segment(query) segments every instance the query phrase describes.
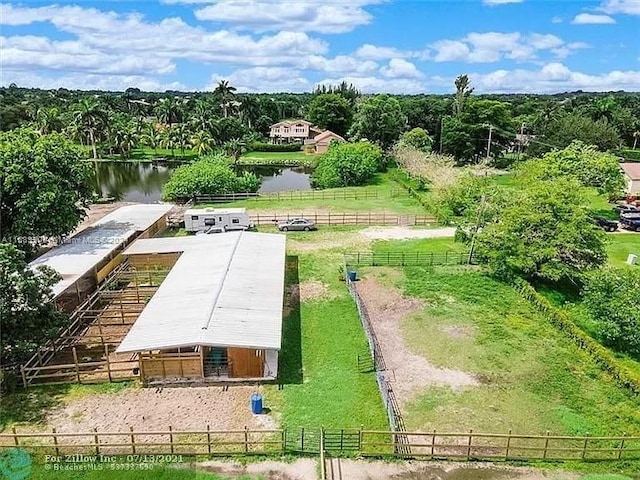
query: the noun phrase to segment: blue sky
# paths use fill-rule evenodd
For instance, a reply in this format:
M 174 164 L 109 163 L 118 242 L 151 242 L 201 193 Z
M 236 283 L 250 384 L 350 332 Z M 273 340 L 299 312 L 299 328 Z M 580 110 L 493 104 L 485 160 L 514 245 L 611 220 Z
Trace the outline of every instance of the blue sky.
M 146 90 L 210 90 L 221 79 L 227 79 L 242 92 L 310 91 L 319 83 L 351 82 L 365 92 L 416 93 L 443 93 L 453 91 L 453 79 L 460 73 L 469 73 L 477 92 L 560 92 L 565 91 L 640 90 L 640 0 L 553 1 L 543 0 L 351 0 L 299 1 L 279 0 L 193 0 L 33 1 L 0 3 L 0 83 L 34 87 L 124 90 L 132 85 Z

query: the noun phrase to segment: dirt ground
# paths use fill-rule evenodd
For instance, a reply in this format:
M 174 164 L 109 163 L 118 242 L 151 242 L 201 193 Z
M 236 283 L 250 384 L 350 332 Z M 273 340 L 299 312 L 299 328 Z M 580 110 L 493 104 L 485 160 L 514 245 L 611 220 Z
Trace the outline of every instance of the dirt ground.
M 67 404 L 51 411 L 47 418 L 47 430 L 55 427 L 58 432 L 86 432 L 96 428 L 100 431 L 128 431 L 131 426 L 137 431 L 166 430 L 170 425 L 175 430 L 202 430 L 208 424 L 212 430 L 238 430 L 246 426 L 250 429 L 272 429 L 276 427 L 276 420 L 269 415 L 252 415 L 250 408 L 250 395 L 256 391 L 256 387 L 246 386 L 230 386 L 226 392 L 222 386 L 203 387 L 167 388 L 160 389 L 148 388 L 131 388 L 116 393 L 94 394 L 71 401 Z M 268 407 L 268 396 L 264 405 Z
M 304 282 L 299 285 L 299 293 L 301 301 L 305 301 L 323 298 L 326 298 L 328 294 L 328 290 L 327 285 L 319 281 L 314 281 L 313 280 Z
M 569 472 L 535 469 L 524 467 L 511 467 L 487 463 L 413 462 L 389 462 L 340 459 L 329 459 L 327 463 L 327 478 L 331 480 L 578 480 L 580 476 Z M 204 462 L 197 465 L 198 469 L 236 478 L 243 475 L 259 475 L 268 480 L 316 480 L 318 475 L 317 459 L 300 459 L 290 463 L 269 461 L 244 465 L 234 462 L 214 461 Z
M 361 235 L 369 239 L 376 240 L 418 239 L 421 238 L 434 238 L 453 237 L 455 236 L 456 228 L 450 227 L 431 229 L 414 229 L 407 227 L 397 226 L 399 227 L 370 227 L 365 229 L 360 232 Z
M 458 370 L 438 368 L 429 363 L 427 359 L 411 352 L 408 348 L 403 338 L 400 323 L 403 318 L 421 309 L 422 304 L 419 300 L 403 297 L 394 287 L 383 285 L 374 277 L 368 277 L 356 283 L 357 290 L 368 310 L 375 333 L 381 345 L 382 352 L 389 375 L 388 376 L 401 407 L 411 400 L 415 393 L 430 385 L 439 385 L 448 386 L 455 389 L 480 384 L 473 376 Z

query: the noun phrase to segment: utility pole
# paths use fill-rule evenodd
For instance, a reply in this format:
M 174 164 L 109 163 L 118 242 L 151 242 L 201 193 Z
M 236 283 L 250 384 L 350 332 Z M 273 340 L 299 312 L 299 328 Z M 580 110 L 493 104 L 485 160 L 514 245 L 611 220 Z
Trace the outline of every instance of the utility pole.
M 444 119 L 444 114 L 441 118 L 440 140 L 440 142 L 439 153 L 442 154 L 443 146 L 443 137 Z
M 524 135 L 525 122 L 522 122 L 520 132 L 520 137 L 518 141 L 518 146 L 517 159 L 519 162 L 524 139 L 523 137 Z
M 486 160 L 489 161 L 491 148 L 492 134 L 493 126 L 490 124 L 488 125 L 489 129 L 489 133 L 487 149 L 487 153 Z

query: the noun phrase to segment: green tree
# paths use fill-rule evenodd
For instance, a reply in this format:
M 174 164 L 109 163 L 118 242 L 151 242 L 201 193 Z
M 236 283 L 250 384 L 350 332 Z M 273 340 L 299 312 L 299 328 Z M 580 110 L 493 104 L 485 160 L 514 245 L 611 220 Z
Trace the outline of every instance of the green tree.
M 108 115 L 97 100 L 93 98 L 83 98 L 76 107 L 73 113 L 75 122 L 88 139 L 92 148 L 93 158 L 97 160 L 97 149 L 96 145 L 99 138 L 103 137 L 108 123 Z
M 245 96 L 242 100 L 240 106 L 240 110 L 241 120 L 246 123 L 249 129 L 253 128 L 253 126 L 260 116 L 260 105 L 256 98 L 252 96 Z
M 405 129 L 406 125 L 406 118 L 403 113 L 400 104 L 398 100 L 386 94 L 372 96 L 358 105 L 353 124 L 350 130 L 350 136 L 357 140 L 366 139 L 376 144 L 385 150 L 391 148 Z
M 217 85 L 213 92 L 215 96 L 219 99 L 223 112 L 225 118 L 228 117 L 229 110 L 237 89 L 229 84 L 228 80 L 220 80 Z
M 464 108 L 467 100 L 470 96 L 474 89 L 470 85 L 470 81 L 467 75 L 465 74 L 457 77 L 455 81 L 456 92 L 455 96 L 455 100 L 454 104 L 456 115 L 459 116 L 464 112 Z
M 575 141 L 562 150 L 554 150 L 545 154 L 541 159 L 533 159 L 526 162 L 520 167 L 520 174 L 529 180 L 533 179 L 552 180 L 559 177 L 567 177 L 574 178 L 586 187 L 594 187 L 601 193 L 614 197 L 623 191 L 625 184 L 624 178 L 617 157 L 612 154 L 600 152 L 594 145 L 586 145 L 579 141 Z
M 49 108 L 39 108 L 36 113 L 35 125 L 40 134 L 47 134 L 61 131 L 62 127 L 62 120 L 60 112 L 57 107 L 51 107 Z
M 584 189 L 576 180 L 561 177 L 552 181 L 536 181 L 528 187 L 512 193 L 508 201 L 498 214 L 497 219 L 483 228 L 477 238 L 477 250 L 497 276 L 507 279 L 517 276 L 536 281 L 576 281 L 585 273 L 604 264 L 607 258 L 605 249 L 606 235 L 603 230 L 595 225 L 591 219 Z
M 55 309 L 51 287 L 61 278 L 53 269 L 43 266 L 31 271 L 27 263 L 25 254 L 10 244 L 0 244 L 0 319 L 2 319 L 1 338 L 2 349 L 1 360 L 5 367 L 17 364 L 26 360 L 35 348 L 54 336 L 60 327 L 64 324 L 66 317 Z
M 424 129 L 417 127 L 409 131 L 404 133 L 401 138 L 401 143 L 412 148 L 425 152 L 429 152 L 431 150 L 433 141 L 432 139 Z
M 319 94 L 310 102 L 308 110 L 308 117 L 310 121 L 321 128 L 330 130 L 342 136 L 346 135 L 353 119 L 353 113 L 352 108 L 348 100 L 338 94 Z
M 178 167 L 164 187 L 163 196 L 165 200 L 174 201 L 190 198 L 196 195 L 218 195 L 239 192 L 256 192 L 260 185 L 260 181 L 253 173 L 248 173 L 238 176 L 226 162 L 224 158 L 219 156 L 205 158 L 190 164 Z
M 468 127 L 458 117 L 445 117 L 443 120 L 443 127 L 441 135 L 442 153 L 452 155 L 458 164 L 469 163 L 473 157 L 475 152 L 475 143 L 473 137 L 468 131 Z
M 242 154 L 247 151 L 245 143 L 241 139 L 237 138 L 234 138 L 229 140 L 223 144 L 223 149 L 225 153 L 233 158 L 233 163 L 234 167 L 236 166 L 238 161 Z
M 203 156 L 208 154 L 213 151 L 213 140 L 207 131 L 197 131 L 192 135 L 191 139 L 191 143 L 194 149 L 198 155 Z
M 578 140 L 588 145 L 596 145 L 600 151 L 612 150 L 619 147 L 620 141 L 617 130 L 604 120 L 595 121 L 588 117 L 577 113 L 570 113 L 561 115 L 547 123 L 542 128 L 541 134 L 532 144 L 528 151 L 531 156 L 537 156 L 554 148 L 564 148 L 570 145 L 573 141 Z
M 93 193 L 91 187 L 91 165 L 84 161 L 82 151 L 75 145 L 61 134 L 57 133 L 41 136 L 30 130 L 17 130 L 0 133 L 0 237 L 6 239 L 18 239 L 11 242 L 18 244 L 37 244 L 42 237 L 56 237 L 65 236 L 73 230 L 85 215 L 84 209 L 88 204 Z
M 640 357 L 640 270 L 625 266 L 616 268 L 612 267 L 601 269 L 589 275 L 583 292 L 584 300 L 584 306 L 591 317 L 597 323 L 601 340 L 604 344 L 618 351 L 628 353 Z
M 355 143 L 344 143 L 332 142 L 325 154 L 321 155 L 312 178 L 314 185 L 320 188 L 329 188 L 362 185 L 367 183 L 372 179 L 382 162 L 383 155 L 379 147 L 368 142 L 363 141 Z

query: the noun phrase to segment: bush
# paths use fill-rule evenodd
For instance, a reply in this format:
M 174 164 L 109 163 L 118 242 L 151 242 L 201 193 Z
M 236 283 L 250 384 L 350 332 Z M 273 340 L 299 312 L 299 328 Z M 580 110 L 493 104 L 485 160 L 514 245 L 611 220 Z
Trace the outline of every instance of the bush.
M 212 157 L 200 160 L 191 164 L 182 166 L 176 169 L 168 182 L 164 186 L 163 199 L 170 201 L 174 201 L 193 197 L 199 195 L 219 195 L 240 192 L 256 192 L 260 185 L 260 180 L 252 173 L 246 172 L 239 177 L 221 157 Z
M 602 343 L 617 351 L 629 353 L 636 356 L 640 356 L 640 270 L 627 267 L 611 267 L 589 274 L 584 291 L 584 304 L 589 314 L 598 324 Z
M 627 150 L 620 150 L 616 152 L 616 155 L 618 155 L 628 161 L 640 161 L 640 149 L 635 150 L 629 149 L 625 149 Z
M 368 142 L 348 143 L 342 143 L 332 142 L 327 152 L 320 157 L 312 178 L 314 185 L 320 188 L 330 188 L 363 185 L 369 182 L 375 174 L 383 165 L 384 159 L 380 148 Z
M 301 145 L 296 143 L 290 144 L 274 144 L 258 142 L 250 143 L 249 149 L 250 151 L 261 152 L 297 152 L 301 150 Z

